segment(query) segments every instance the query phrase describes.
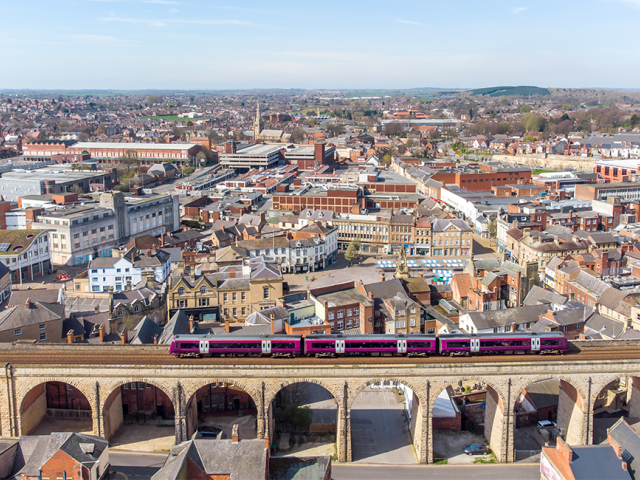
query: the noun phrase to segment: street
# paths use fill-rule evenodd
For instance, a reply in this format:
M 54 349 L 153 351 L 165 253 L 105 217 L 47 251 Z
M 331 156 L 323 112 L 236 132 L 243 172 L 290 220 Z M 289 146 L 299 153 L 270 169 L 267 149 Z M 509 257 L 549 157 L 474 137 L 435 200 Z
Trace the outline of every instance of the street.
M 340 464 L 332 464 L 332 480 L 360 480 L 365 478 L 369 480 L 386 480 L 400 477 L 404 480 L 457 480 L 466 478 L 476 480 L 510 480 L 514 479 L 523 480 L 540 480 L 540 467 L 536 464 L 521 465 L 511 464 L 455 466 L 408 466 Z

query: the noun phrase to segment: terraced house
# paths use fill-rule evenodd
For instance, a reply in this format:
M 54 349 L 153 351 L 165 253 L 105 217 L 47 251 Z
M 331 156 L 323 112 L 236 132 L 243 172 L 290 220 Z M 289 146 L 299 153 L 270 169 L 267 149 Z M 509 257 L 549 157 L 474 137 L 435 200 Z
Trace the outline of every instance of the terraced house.
M 193 275 L 183 271 L 169 277 L 168 300 L 169 319 L 179 310 L 183 310 L 187 315 L 193 315 L 197 321 L 222 321 L 243 322 L 250 313 L 276 306 L 276 300 L 283 296 L 283 279 L 277 264 L 268 262 L 261 258 L 251 259 L 250 266 L 230 266 L 222 268 L 218 273 L 209 275 Z

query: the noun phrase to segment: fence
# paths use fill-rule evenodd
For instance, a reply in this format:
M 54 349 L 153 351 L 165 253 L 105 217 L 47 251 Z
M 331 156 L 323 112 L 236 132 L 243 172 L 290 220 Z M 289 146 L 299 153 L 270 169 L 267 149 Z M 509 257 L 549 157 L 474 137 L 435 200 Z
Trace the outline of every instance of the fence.
M 541 450 L 515 450 L 515 454 L 514 456 L 515 462 L 530 463 L 539 463 L 540 461 Z
M 46 415 L 51 418 L 61 419 L 84 420 L 92 420 L 91 410 L 83 410 L 63 409 L 47 408 Z

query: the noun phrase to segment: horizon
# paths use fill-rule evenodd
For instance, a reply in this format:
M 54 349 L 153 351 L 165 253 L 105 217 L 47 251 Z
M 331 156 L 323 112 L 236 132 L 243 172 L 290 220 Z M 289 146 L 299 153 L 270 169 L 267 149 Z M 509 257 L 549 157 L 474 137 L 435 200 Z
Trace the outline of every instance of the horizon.
M 308 90 L 405 90 L 425 88 L 410 85 L 450 85 L 473 84 L 483 86 L 514 85 L 536 85 L 551 88 L 594 88 L 617 90 L 636 90 L 640 67 L 632 62 L 640 0 L 593 0 L 557 3 L 496 0 L 491 8 L 466 0 L 458 0 L 455 5 L 431 1 L 401 0 L 390 5 L 377 0 L 364 6 L 329 0 L 320 7 L 283 0 L 271 6 L 252 0 L 239 7 L 199 0 L 65 0 L 54 2 L 31 0 L 27 4 L 0 0 L 3 11 L 13 21 L 4 27 L 6 50 L 4 64 L 17 66 L 0 80 L 0 90 L 165 91 L 193 91 L 297 89 Z M 617 32 L 616 37 L 597 34 L 608 30 Z M 612 74 L 611 65 L 625 66 Z M 584 83 L 605 86 L 585 87 Z

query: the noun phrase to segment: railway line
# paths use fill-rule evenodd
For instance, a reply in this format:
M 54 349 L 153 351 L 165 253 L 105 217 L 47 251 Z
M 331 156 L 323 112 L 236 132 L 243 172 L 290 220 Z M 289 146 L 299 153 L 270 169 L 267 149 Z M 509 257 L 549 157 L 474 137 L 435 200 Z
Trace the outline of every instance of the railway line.
M 507 364 L 540 362 L 555 363 L 601 361 L 640 360 L 640 344 L 600 344 L 573 346 L 569 353 L 563 355 L 547 354 L 522 354 L 482 355 L 450 357 L 443 356 L 415 357 L 372 356 L 329 358 L 301 357 L 292 358 L 230 357 L 178 358 L 168 354 L 168 346 L 98 345 L 22 345 L 0 344 L 0 363 L 12 365 L 61 365 L 96 365 L 185 366 L 227 366 L 231 365 L 244 366 L 332 366 L 355 365 L 441 365 L 472 363 L 476 364 L 481 363 Z

